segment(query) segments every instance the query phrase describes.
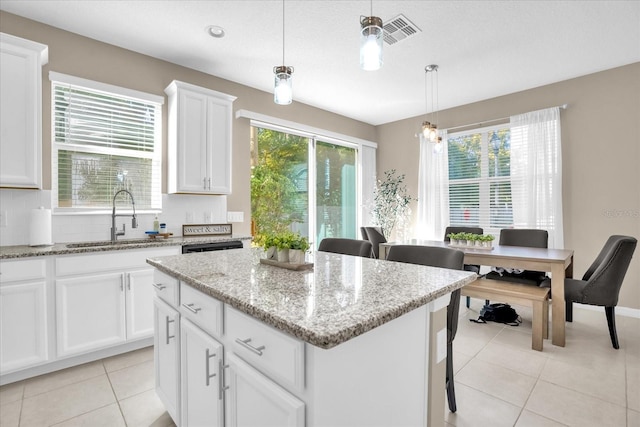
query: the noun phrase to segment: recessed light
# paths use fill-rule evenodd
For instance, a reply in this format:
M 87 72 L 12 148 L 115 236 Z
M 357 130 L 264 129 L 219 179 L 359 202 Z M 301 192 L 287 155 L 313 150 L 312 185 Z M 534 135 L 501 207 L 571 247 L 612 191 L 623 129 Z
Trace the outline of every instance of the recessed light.
M 221 38 L 225 36 L 225 31 L 222 27 L 215 25 L 210 25 L 205 28 L 205 31 L 211 36 L 215 38 Z

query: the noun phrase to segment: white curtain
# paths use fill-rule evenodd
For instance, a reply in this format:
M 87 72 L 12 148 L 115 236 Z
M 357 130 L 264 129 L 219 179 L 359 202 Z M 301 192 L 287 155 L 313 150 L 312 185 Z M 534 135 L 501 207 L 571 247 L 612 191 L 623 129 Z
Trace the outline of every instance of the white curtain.
M 361 217 L 360 222 L 362 226 L 369 226 L 373 225 L 373 217 L 371 213 L 374 196 L 374 189 L 376 185 L 376 148 L 362 144 L 360 151 L 360 168 L 361 174 L 360 179 L 361 185 L 359 189 L 361 196 L 361 208 L 360 213 Z M 359 230 L 357 236 L 361 236 Z
M 510 117 L 511 135 L 511 183 L 514 228 L 527 228 L 546 229 L 549 234 L 548 247 L 553 248 L 563 248 L 562 168 L 560 118 L 559 108 L 555 107 Z
M 438 145 L 425 141 L 420 141 L 419 175 L 417 225 L 417 237 L 421 239 L 440 240 L 444 239 L 444 230 L 449 224 L 449 195 L 447 134 L 447 130 L 440 130 L 442 142 Z

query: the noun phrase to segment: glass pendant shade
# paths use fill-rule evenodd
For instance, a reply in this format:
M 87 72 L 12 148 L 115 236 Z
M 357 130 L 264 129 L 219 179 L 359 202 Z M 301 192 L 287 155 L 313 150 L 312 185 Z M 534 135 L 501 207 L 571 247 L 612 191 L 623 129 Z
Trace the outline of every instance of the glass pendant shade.
M 274 101 L 276 104 L 283 105 L 287 105 L 292 103 L 292 79 L 293 67 L 282 66 L 274 67 L 275 78 Z
M 383 64 L 383 37 L 382 20 L 377 17 L 371 16 L 369 17 L 361 17 L 360 57 L 360 65 L 363 70 L 371 71 L 380 69 Z

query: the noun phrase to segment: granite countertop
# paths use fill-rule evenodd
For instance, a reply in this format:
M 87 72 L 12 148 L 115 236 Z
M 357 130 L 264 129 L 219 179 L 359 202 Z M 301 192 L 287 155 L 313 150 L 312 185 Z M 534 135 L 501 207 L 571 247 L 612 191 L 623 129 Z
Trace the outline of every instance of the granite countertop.
M 307 258 L 315 264 L 313 270 L 295 271 L 259 263 L 259 259 L 264 253 L 259 247 L 161 257 L 146 259 L 149 264 L 199 290 L 251 316 L 317 347 L 328 349 L 377 327 L 476 280 L 476 273 L 321 252 L 316 252 Z
M 126 240 L 127 239 L 119 240 L 115 243 L 108 241 L 86 242 L 74 242 L 62 243 L 46 246 L 37 246 L 33 247 L 25 245 L 7 246 L 0 246 L 0 259 L 8 259 L 71 254 L 124 250 L 139 249 L 172 246 L 180 246 L 188 244 L 196 244 L 237 240 L 251 240 L 251 237 L 246 235 L 225 235 L 223 236 L 209 236 L 187 237 L 179 236 L 166 238 L 146 238 Z

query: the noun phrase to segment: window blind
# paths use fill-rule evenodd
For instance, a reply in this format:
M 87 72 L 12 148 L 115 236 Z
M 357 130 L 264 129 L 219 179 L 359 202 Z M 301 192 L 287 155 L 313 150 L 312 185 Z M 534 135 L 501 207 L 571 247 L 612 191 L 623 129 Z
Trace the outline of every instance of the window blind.
M 62 79 L 52 81 L 53 156 L 54 190 L 58 208 L 69 208 L 101 210 L 112 206 L 113 195 L 119 190 L 126 189 L 133 193 L 137 209 L 161 209 L 161 152 L 160 148 L 161 104 L 155 100 L 131 96 L 129 90 L 105 85 L 82 79 L 83 86 Z M 123 207 L 130 206 L 129 200 L 122 198 Z

